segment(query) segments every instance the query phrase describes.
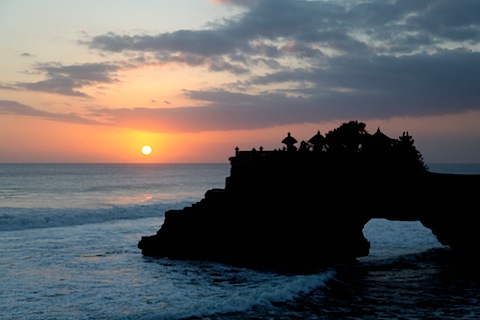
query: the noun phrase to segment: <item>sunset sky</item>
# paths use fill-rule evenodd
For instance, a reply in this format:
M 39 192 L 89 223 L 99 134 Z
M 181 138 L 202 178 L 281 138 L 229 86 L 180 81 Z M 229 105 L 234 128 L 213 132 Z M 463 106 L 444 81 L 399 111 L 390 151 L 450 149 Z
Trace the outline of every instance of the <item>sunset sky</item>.
M 393 139 L 408 131 L 426 162 L 480 162 L 480 0 L 331 0 L 313 1 L 291 0 L 87 0 L 0 0 L 0 162 L 147 162 L 164 163 L 227 162 L 237 145 L 241 150 L 263 147 L 267 149 L 282 148 L 281 140 L 290 132 L 298 141 L 310 139 L 319 130 L 323 134 L 350 120 L 364 121 L 368 132 L 374 133 L 378 128 Z M 154 149 L 150 155 L 142 155 L 141 148 L 148 143 Z

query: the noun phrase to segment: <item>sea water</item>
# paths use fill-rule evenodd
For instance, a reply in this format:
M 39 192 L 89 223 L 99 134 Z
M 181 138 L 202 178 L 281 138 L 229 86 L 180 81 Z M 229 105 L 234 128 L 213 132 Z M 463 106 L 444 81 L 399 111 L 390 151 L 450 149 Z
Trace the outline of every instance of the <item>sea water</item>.
M 144 257 L 137 246 L 141 237 L 155 234 L 163 223 L 165 210 L 183 208 L 201 200 L 208 189 L 224 187 L 230 164 L 0 164 L 0 319 L 330 319 L 480 319 L 480 285 L 477 278 L 465 276 L 451 270 L 445 260 L 448 250 L 437 241 L 434 235 L 419 222 L 397 222 L 375 219 L 366 224 L 363 233 L 372 244 L 369 256 L 360 258 L 356 267 L 328 268 L 311 274 L 291 274 L 254 270 L 210 262 L 172 260 L 165 258 Z M 430 171 L 480 174 L 480 164 L 461 165 L 429 164 Z

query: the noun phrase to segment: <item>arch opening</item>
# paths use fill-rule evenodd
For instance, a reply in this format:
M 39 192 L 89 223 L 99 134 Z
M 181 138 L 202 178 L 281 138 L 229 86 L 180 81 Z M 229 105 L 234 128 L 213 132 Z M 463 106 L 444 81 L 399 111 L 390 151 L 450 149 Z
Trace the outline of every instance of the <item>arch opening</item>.
M 368 221 L 363 228 L 363 233 L 365 237 L 370 243 L 370 251 L 368 256 L 359 259 L 383 259 L 408 254 L 420 253 L 433 248 L 444 248 L 445 246 L 440 243 L 430 229 L 426 228 L 420 221 L 408 221 L 390 220 L 382 218 L 376 218 Z

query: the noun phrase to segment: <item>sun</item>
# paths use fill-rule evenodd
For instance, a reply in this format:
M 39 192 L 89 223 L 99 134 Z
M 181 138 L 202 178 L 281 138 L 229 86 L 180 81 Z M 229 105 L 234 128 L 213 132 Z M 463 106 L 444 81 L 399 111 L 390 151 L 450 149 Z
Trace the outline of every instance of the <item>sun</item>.
M 147 145 L 146 145 L 142 147 L 142 152 L 144 155 L 148 155 L 151 154 L 152 150 L 151 146 Z

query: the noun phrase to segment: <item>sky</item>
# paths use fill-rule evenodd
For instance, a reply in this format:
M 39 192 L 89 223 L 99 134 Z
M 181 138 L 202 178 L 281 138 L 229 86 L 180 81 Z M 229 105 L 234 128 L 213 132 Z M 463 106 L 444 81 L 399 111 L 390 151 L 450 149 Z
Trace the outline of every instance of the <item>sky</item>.
M 354 120 L 365 123 L 367 132 L 374 133 L 378 128 L 393 139 L 406 132 L 410 134 L 426 163 L 480 163 L 480 0 L 320 0 L 316 1 L 290 0 L 81 0 L 0 0 L 0 163 L 58 162 L 125 163 L 227 163 L 237 147 L 241 150 L 283 148 L 282 142 L 288 132 L 299 141 L 308 140 L 319 131 L 324 135 L 344 123 Z M 143 155 L 140 149 L 149 144 L 153 150 L 150 155 Z

